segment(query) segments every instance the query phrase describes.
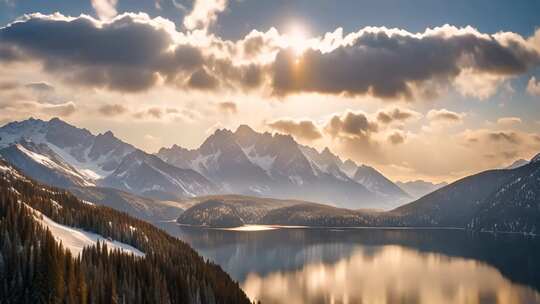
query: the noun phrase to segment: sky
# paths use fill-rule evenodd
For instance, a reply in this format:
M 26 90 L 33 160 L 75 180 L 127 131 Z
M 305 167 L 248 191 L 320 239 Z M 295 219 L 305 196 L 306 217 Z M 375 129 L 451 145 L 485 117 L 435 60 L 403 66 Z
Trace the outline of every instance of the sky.
M 175 144 L 195 149 L 218 128 L 236 129 L 240 124 L 247 124 L 256 130 L 290 134 L 299 142 L 321 149 L 328 147 L 342 158 L 373 166 L 393 180 L 451 181 L 483 170 L 504 167 L 521 158 L 529 159 L 540 151 L 540 1 L 441 1 L 273 0 L 102 0 L 80 1 L 0 0 L 0 124 L 32 117 L 47 119 L 58 117 L 96 133 L 111 130 L 116 136 L 149 152 Z

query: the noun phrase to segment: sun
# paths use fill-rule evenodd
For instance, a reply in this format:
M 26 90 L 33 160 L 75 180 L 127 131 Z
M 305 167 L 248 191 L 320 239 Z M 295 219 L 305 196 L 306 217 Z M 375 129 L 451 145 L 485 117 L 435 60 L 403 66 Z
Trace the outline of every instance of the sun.
M 299 56 L 309 47 L 308 42 L 308 37 L 306 29 L 302 26 L 298 24 L 293 24 L 295 25 L 291 25 L 284 35 L 288 47 L 293 49 L 297 56 Z

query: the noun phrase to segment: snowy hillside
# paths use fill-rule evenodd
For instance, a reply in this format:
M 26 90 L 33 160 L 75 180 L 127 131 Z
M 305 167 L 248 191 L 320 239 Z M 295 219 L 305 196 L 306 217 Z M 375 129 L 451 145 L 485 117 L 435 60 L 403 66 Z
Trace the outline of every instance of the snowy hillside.
M 132 246 L 107 238 L 97 234 L 85 231 L 81 229 L 71 227 L 59 224 L 55 222 L 37 210 L 32 209 L 36 220 L 50 231 L 58 242 L 61 242 L 64 247 L 71 251 L 73 255 L 80 255 L 82 251 L 85 247 L 90 247 L 96 245 L 98 242 L 106 244 L 110 251 L 119 250 L 123 253 L 143 257 L 145 254 Z

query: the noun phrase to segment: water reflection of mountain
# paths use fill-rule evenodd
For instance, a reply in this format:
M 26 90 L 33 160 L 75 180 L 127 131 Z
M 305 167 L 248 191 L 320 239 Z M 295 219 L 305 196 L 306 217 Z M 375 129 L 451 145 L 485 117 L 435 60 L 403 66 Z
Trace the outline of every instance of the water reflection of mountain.
M 414 249 L 422 253 L 437 253 L 449 256 L 472 259 L 489 264 L 497 269 L 506 277 L 513 282 L 527 285 L 540 291 L 540 240 L 517 235 L 472 234 L 459 230 L 355 229 L 332 230 L 326 229 L 286 229 L 252 232 L 241 232 L 193 228 L 175 228 L 167 227 L 169 231 L 185 240 L 203 255 L 217 262 L 237 280 L 243 281 L 248 273 L 253 272 L 263 275 L 271 272 L 297 270 L 306 264 L 319 262 L 327 264 L 334 263 L 344 258 L 349 258 L 357 247 L 361 246 L 365 256 L 374 255 L 385 245 L 399 245 Z

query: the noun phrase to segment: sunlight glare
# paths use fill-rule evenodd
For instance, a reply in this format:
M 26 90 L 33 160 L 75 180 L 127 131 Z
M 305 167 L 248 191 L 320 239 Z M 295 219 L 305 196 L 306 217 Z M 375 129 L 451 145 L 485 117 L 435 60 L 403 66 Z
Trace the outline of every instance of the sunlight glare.
M 304 27 L 298 24 L 293 24 L 295 25 L 290 26 L 289 30 L 284 34 L 288 46 L 292 48 L 297 56 L 299 56 L 309 47 L 308 42 L 308 36 Z

